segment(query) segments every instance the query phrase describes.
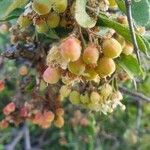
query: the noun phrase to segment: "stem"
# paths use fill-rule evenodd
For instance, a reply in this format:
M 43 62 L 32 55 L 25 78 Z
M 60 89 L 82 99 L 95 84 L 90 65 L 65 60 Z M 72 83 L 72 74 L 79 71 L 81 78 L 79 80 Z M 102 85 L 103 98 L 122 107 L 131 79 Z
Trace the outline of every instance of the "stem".
M 124 88 L 126 87 L 119 86 L 119 90 L 125 94 L 129 96 L 133 99 L 137 101 L 141 101 L 150 102 L 150 98 L 149 98 L 146 96 L 142 94 L 137 92 L 130 89 Z
M 127 17 L 129 25 L 131 35 L 133 46 L 134 44 L 134 50 L 136 54 L 139 64 L 141 65 L 140 59 L 140 55 L 138 46 L 135 33 L 133 21 L 132 15 L 131 4 L 131 0 L 125 0 L 125 2 L 127 13 Z

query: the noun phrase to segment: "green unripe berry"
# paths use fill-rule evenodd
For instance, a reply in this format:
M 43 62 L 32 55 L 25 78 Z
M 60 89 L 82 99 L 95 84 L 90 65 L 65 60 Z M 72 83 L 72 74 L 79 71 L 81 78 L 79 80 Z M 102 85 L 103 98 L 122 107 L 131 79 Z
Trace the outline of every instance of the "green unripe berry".
M 18 19 L 18 21 L 17 21 L 20 27 L 20 28 L 24 28 L 28 27 L 31 23 L 31 21 L 29 17 L 27 16 L 21 15 Z
M 49 14 L 47 19 L 47 23 L 50 28 L 55 28 L 59 25 L 60 19 L 59 13 L 58 15 L 56 12 L 53 12 Z
M 69 99 L 72 104 L 76 104 L 74 105 L 80 104 L 80 93 L 76 91 L 72 91 L 69 96 Z
M 66 0 L 55 0 L 54 3 L 53 7 L 54 11 L 59 12 L 57 13 L 62 13 L 66 10 L 68 3 L 68 1 Z
M 89 103 L 90 99 L 88 93 L 84 94 L 82 94 L 80 95 L 80 99 L 81 103 L 85 104 Z

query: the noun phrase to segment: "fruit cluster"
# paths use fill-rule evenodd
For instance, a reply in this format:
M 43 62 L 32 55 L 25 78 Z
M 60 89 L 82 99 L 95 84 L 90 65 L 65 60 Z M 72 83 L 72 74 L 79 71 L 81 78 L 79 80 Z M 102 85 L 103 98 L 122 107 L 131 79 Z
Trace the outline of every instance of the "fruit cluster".
M 50 84 L 56 84 L 61 80 L 65 85 L 61 87 L 60 91 L 60 95 L 61 99 L 69 96 L 70 101 L 74 104 L 78 104 L 95 111 L 99 111 L 105 113 L 112 112 L 115 107 L 119 104 L 120 106 L 125 107 L 121 104 L 122 94 L 118 91 L 114 91 L 111 85 L 107 84 L 103 84 L 99 87 L 92 85 L 92 88 L 89 90 L 81 91 L 79 84 L 85 85 L 87 82 L 91 82 L 91 84 L 95 81 L 98 85 L 102 79 L 109 77 L 114 73 L 116 69 L 116 65 L 114 59 L 120 56 L 122 52 L 122 47 L 120 43 L 116 39 L 112 38 L 106 39 L 103 40 L 101 48 L 94 43 L 90 43 L 83 49 L 82 45 L 80 40 L 73 36 L 69 36 L 61 41 L 58 45 L 54 45 L 47 56 L 47 63 L 48 67 L 43 74 L 44 81 Z M 78 90 L 74 90 L 74 87 L 78 87 Z
M 3 128 L 7 128 L 9 125 L 9 123 L 14 123 L 16 125 L 20 124 L 24 119 L 31 121 L 32 123 L 37 125 L 45 129 L 50 127 L 53 121 L 56 127 L 61 128 L 64 124 L 64 120 L 63 116 L 64 114 L 64 110 L 61 108 L 57 108 L 54 113 L 50 110 L 48 110 L 44 109 L 43 111 L 35 109 L 32 109 L 30 105 L 28 104 L 25 106 L 18 108 L 14 102 L 11 102 L 5 106 L 3 110 L 3 115 L 4 113 L 5 117 L 1 122 L 0 120 L 0 127 Z

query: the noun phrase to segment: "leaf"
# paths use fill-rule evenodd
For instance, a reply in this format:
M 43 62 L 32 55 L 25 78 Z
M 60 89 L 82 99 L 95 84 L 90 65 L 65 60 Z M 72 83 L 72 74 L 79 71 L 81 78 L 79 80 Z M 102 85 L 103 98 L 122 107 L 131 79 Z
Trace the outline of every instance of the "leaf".
M 96 22 L 96 20 L 95 20 L 88 15 L 86 11 L 86 6 L 87 0 L 76 0 L 75 7 L 75 18 L 78 24 L 82 27 L 87 28 L 91 28 L 95 26 Z
M 5 20 L 6 17 L 13 11 L 17 8 L 19 8 L 25 5 L 28 1 L 29 0 L 12 0 L 14 1 L 10 0 L 2 0 L 1 2 L 0 0 L 0 5 L 4 7 L 1 7 L 0 12 L 0 20 Z
M 136 58 L 132 55 L 126 55 L 122 54 L 120 58 L 117 60 L 117 64 L 122 68 L 124 69 L 122 70 L 125 70 L 132 80 L 135 76 L 139 76 L 143 75 L 143 71 Z
M 124 0 L 116 0 L 116 2 L 120 10 L 125 13 L 126 12 L 126 8 Z
M 124 37 L 127 41 L 132 42 L 130 31 L 128 27 L 126 27 L 119 23 L 110 19 L 111 18 L 108 18 L 102 15 L 100 15 L 98 21 L 97 20 L 97 25 L 98 25 L 111 28 L 113 29 L 119 34 Z M 144 53 L 148 56 L 148 52 L 146 51 L 150 50 L 150 49 L 147 49 L 147 47 L 144 42 L 140 35 L 136 34 L 136 37 L 139 49 L 140 49 L 140 51 Z
M 142 26 L 146 26 L 150 20 L 150 8 L 149 1 L 147 0 L 139 0 L 141 1 L 137 0 L 139 1 L 135 0 L 132 0 L 132 15 L 137 25 Z

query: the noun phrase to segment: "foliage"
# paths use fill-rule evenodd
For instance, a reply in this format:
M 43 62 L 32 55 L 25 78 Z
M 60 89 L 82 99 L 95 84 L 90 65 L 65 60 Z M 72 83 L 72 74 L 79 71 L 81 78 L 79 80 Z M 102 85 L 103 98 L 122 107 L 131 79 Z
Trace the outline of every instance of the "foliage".
M 150 17 L 150 0 L 133 0 L 131 4 L 127 1 L 119 0 L 34 0 L 1 0 L 0 4 L 2 8 L 0 12 L 0 106 L 0 150 L 11 148 L 17 150 L 41 149 L 48 150 L 64 149 L 106 150 L 130 150 L 135 149 L 146 150 L 150 149 L 149 137 L 150 128 L 148 120 L 150 115 L 149 107 L 150 97 L 150 90 L 149 86 L 150 80 L 150 55 L 150 39 L 148 35 L 149 31 Z

